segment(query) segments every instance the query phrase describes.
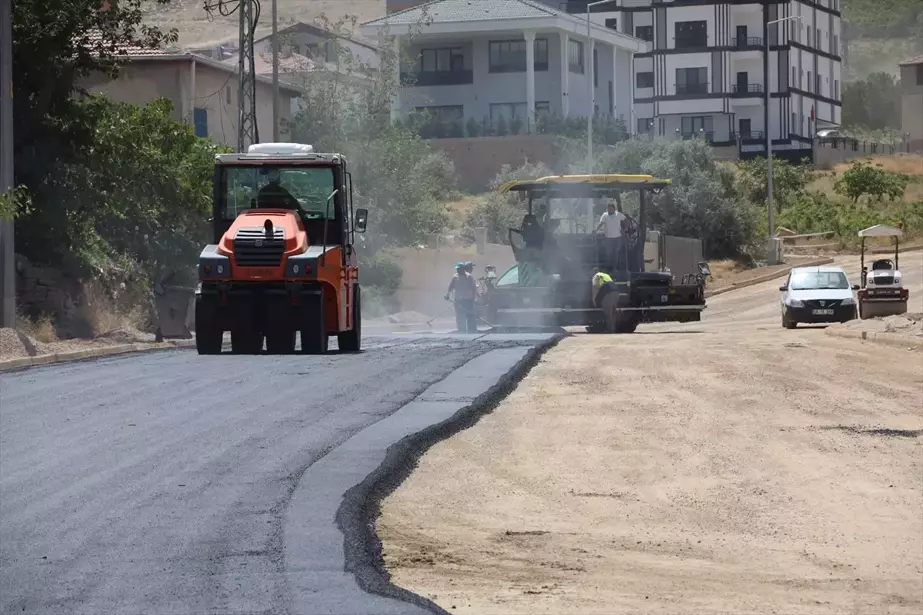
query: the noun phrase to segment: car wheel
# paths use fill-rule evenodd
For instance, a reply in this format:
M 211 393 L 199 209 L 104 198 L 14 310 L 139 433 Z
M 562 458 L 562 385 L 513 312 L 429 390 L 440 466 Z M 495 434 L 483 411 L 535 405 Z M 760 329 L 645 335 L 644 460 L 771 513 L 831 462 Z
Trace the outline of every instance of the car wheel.
M 782 326 L 787 329 L 795 329 L 797 325 L 796 321 L 791 320 L 787 313 L 788 312 L 783 311 L 782 316 Z

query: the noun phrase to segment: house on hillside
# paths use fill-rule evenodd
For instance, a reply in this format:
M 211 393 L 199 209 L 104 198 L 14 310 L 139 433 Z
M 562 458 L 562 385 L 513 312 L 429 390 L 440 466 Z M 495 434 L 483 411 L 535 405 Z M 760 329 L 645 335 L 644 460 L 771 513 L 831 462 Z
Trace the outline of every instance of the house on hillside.
M 350 81 L 359 84 L 366 81 L 369 73 L 377 71 L 379 64 L 379 50 L 371 44 L 309 24 L 298 22 L 278 30 L 280 59 L 279 63 L 280 79 L 302 86 L 305 80 L 321 76 L 346 78 Z M 255 68 L 257 75 L 272 75 L 272 34 L 254 40 Z M 234 41 L 220 45 L 191 50 L 230 65 L 238 63 L 238 46 Z
M 216 142 L 236 148 L 237 143 L 239 78 L 236 65 L 230 65 L 192 53 L 138 48 L 129 48 L 121 52 L 129 61 L 121 68 L 118 78 L 114 80 L 100 74 L 87 79 L 83 85 L 89 92 L 105 94 L 115 101 L 136 104 L 144 104 L 158 98 L 167 98 L 173 102 L 175 119 L 192 124 L 197 135 L 210 137 Z M 258 75 L 255 95 L 257 110 L 257 127 L 262 141 L 270 140 L 272 135 L 272 80 Z M 297 110 L 302 90 L 289 84 L 280 84 L 282 130 Z
M 901 92 L 901 121 L 902 131 L 910 143 L 911 151 L 923 151 L 923 56 L 919 56 L 900 64 Z
M 633 56 L 650 51 L 651 43 L 593 21 L 588 37 L 586 21 L 538 0 L 434 0 L 362 24 L 362 35 L 376 40 L 385 35 L 395 37 L 395 48 L 404 59 L 399 68 L 403 85 L 393 103 L 392 114 L 395 120 L 413 111 L 427 111 L 444 122 L 490 119 L 491 123 L 515 118 L 526 126 L 534 126 L 536 115 L 548 111 L 581 118 L 596 113 L 623 119 L 629 127 L 635 126 L 632 81 Z
M 629 67 L 612 71 L 617 89 L 633 97 L 632 132 L 685 139 L 703 137 L 715 144 L 737 147 L 742 155 L 764 153 L 767 129 L 777 155 L 810 153 L 816 130 L 841 124 L 841 72 L 843 45 L 840 0 L 671 0 L 614 0 L 589 9 L 597 47 L 619 47 L 614 35 L 642 39 L 648 46 L 626 55 L 631 58 Z M 472 84 L 465 71 L 478 70 L 488 72 L 484 90 L 492 100 L 498 95 L 491 79 L 504 81 L 503 68 L 493 68 L 507 54 L 520 54 L 515 63 L 523 65 L 519 41 L 512 52 L 495 35 L 495 25 L 486 25 L 502 15 L 566 14 L 570 17 L 563 36 L 551 30 L 548 42 L 535 44 L 539 105 L 561 106 L 564 112 L 584 114 L 587 108 L 583 72 L 586 37 L 585 17 L 589 0 L 386 0 L 387 16 L 366 25 L 395 24 L 398 28 L 431 12 L 439 29 L 422 26 L 420 42 L 439 43 L 416 68 L 422 78 L 408 95 L 426 94 L 448 114 L 458 114 L 458 100 L 475 107 L 485 103 L 456 95 L 460 81 Z M 545 57 L 555 63 L 566 37 L 569 75 L 545 68 Z M 608 49 L 593 66 L 594 80 L 611 72 Z M 607 110 L 608 78 L 600 78 L 596 97 L 600 109 Z M 619 116 L 627 106 L 617 93 L 615 107 Z M 476 30 L 479 37 L 466 46 L 464 36 Z M 453 21 L 465 21 L 465 27 L 453 33 Z M 555 90 L 547 94 L 543 83 L 547 83 Z M 433 53 L 442 53 L 442 60 L 433 59 Z M 519 78 L 509 82 L 518 88 Z M 766 90 L 770 93 L 767 113 Z M 483 91 L 480 82 L 473 90 Z

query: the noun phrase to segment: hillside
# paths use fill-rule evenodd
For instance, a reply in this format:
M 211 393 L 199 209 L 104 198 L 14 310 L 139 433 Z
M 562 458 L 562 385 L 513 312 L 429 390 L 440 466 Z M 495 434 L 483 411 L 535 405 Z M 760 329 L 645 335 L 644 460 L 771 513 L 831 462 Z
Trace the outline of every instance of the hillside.
M 211 45 L 238 39 L 238 16 L 209 18 L 203 7 L 203 0 L 173 0 L 168 6 L 149 3 L 147 23 L 164 29 L 177 28 L 179 35 L 178 44 L 182 47 Z M 279 28 L 295 22 L 311 23 L 322 13 L 333 21 L 348 15 L 357 17 L 359 23 L 385 15 L 385 0 L 277 0 Z M 271 6 L 269 0 L 262 2 L 262 12 L 257 37 L 269 34 L 271 26 Z
M 871 73 L 881 71 L 897 75 L 899 62 L 923 52 L 923 0 L 843 0 L 843 12 L 845 39 L 848 49 L 848 63 L 844 68 L 846 81 L 863 79 Z

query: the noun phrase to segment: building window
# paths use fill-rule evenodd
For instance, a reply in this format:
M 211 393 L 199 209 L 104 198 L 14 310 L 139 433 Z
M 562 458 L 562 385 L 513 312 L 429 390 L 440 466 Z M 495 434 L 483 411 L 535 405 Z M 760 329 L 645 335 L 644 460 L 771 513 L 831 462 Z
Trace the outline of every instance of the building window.
M 450 123 L 463 120 L 464 114 L 462 105 L 453 105 L 451 106 L 423 106 L 413 108 L 416 114 L 426 115 L 434 121 L 441 123 Z
M 839 42 L 838 35 L 834 34 L 832 40 L 831 53 L 838 56 L 840 55 L 839 50 Z
M 839 84 L 839 80 L 834 80 L 834 85 L 833 92 L 835 101 L 836 100 L 840 100 Z
M 797 79 L 796 68 L 792 66 L 792 71 L 791 82 L 790 87 L 796 87 L 797 83 Z
M 683 138 L 686 139 L 702 135 L 710 139 L 713 133 L 713 120 L 712 116 L 688 116 L 681 118 L 681 131 Z
M 606 18 L 605 21 L 605 26 L 610 29 L 615 30 L 617 31 L 618 27 L 618 20 L 615 18 Z
M 653 132 L 654 120 L 651 118 L 637 118 L 637 134 L 649 134 Z
M 708 46 L 707 21 L 691 21 L 687 22 L 675 22 L 675 48 L 679 49 L 686 48 L 703 48 Z
M 822 85 L 821 76 L 822 75 L 819 74 L 815 75 L 815 93 L 820 94 L 823 92 Z
M 812 76 L 812 72 L 808 70 L 807 75 L 806 88 L 808 92 L 812 92 L 812 87 L 813 83 Z
M 639 72 L 636 76 L 636 88 L 650 88 L 654 87 L 654 72 Z
M 684 68 L 676 69 L 676 94 L 704 94 L 708 92 L 707 73 L 707 69 L 703 67 L 701 68 Z
M 538 102 L 538 100 L 535 104 L 535 110 L 536 118 L 547 116 L 550 112 L 550 101 L 544 101 Z
M 811 26 L 807 26 L 807 39 L 806 37 L 807 46 L 811 46 L 811 45 L 813 41 L 812 32 L 812 28 Z
M 489 46 L 489 73 L 526 72 L 526 40 L 517 41 L 490 41 Z M 548 40 L 543 38 L 536 38 L 534 42 L 534 71 L 548 71 Z
M 647 41 L 654 41 L 653 30 L 653 26 L 637 26 L 635 29 L 635 36 L 640 39 Z
M 459 48 L 431 48 L 420 50 L 420 73 L 445 72 L 460 72 L 465 70 L 465 59 L 463 49 Z
M 574 40 L 569 40 L 568 49 L 568 61 L 570 73 L 571 72 L 582 74 L 584 73 L 584 61 L 583 42 Z
M 821 36 L 821 32 L 819 29 L 815 29 L 815 48 L 820 49 L 822 49 Z
M 196 137 L 208 137 L 208 126 L 207 109 L 203 108 L 194 108 L 193 113 L 193 123 Z
M 791 124 L 789 128 L 789 133 L 793 133 L 798 120 L 798 116 L 795 112 L 791 112 Z

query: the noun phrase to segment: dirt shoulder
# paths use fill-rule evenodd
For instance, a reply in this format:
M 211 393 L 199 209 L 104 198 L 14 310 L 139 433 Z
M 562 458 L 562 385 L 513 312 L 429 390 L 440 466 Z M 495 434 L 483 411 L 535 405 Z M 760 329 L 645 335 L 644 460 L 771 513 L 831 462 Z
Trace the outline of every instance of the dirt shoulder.
M 923 369 L 904 350 L 866 346 L 824 335 L 821 329 L 800 329 L 781 336 L 774 320 L 771 329 L 723 331 L 721 326 L 698 326 L 666 335 L 656 327 L 632 336 L 574 336 L 550 351 L 507 400 L 473 427 L 431 448 L 405 483 L 383 502 L 378 527 L 387 568 L 396 584 L 426 596 L 455 614 L 684 612 L 763 613 L 917 613 L 923 610 L 923 499 L 919 479 L 923 466 L 923 410 L 919 403 Z
M 99 348 L 129 344 L 146 344 L 155 345 L 155 335 L 128 328 L 122 328 L 111 331 L 92 339 L 81 339 L 59 340 L 48 342 L 42 342 L 22 331 L 15 330 L 11 328 L 0 328 L 0 361 Z

